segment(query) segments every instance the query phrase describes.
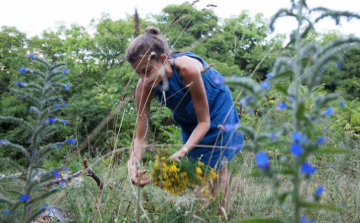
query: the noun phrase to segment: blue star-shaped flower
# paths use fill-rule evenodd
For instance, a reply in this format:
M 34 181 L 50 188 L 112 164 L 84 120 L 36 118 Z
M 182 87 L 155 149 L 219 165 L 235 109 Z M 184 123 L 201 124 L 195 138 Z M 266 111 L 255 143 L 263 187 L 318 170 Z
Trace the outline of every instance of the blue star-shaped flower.
M 300 157 L 303 153 L 303 151 L 302 147 L 300 143 L 299 143 L 296 142 L 292 144 L 290 148 L 290 152 L 296 157 Z
M 306 175 L 310 175 L 316 172 L 317 168 L 313 166 L 309 163 L 308 162 L 304 162 L 301 166 L 300 170 L 301 170 L 302 173 Z
M 255 155 L 256 164 L 260 169 L 264 169 L 270 166 L 270 164 L 267 153 L 263 151 L 261 152 L 260 152 L 256 154 Z

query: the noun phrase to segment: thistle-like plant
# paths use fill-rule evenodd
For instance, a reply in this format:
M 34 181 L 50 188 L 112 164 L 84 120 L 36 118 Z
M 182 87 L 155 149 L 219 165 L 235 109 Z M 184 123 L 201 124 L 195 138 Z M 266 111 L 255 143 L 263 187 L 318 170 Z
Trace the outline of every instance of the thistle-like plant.
M 21 165 L 17 162 L 9 158 L 0 158 L 2 164 L 8 163 L 21 173 L 19 177 L 19 191 L 13 191 L 14 195 L 6 197 L 0 196 L 0 202 L 6 209 L 0 217 L 0 222 L 29 222 L 46 210 L 47 205 L 43 203 L 45 198 L 56 192 L 65 183 L 61 177 L 60 171 L 68 170 L 64 167 L 60 167 L 49 171 L 44 171 L 43 162 L 49 154 L 61 148 L 62 145 L 75 143 L 75 139 L 68 139 L 61 142 L 51 143 L 47 143 L 49 137 L 58 131 L 58 125 L 67 125 L 69 121 L 60 119 L 54 117 L 61 109 L 67 105 L 59 94 L 63 90 L 69 90 L 70 85 L 55 81 L 69 72 L 65 63 L 62 62 L 51 65 L 45 60 L 30 54 L 31 60 L 42 65 L 44 71 L 36 69 L 25 68 L 21 68 L 20 72 L 29 79 L 32 78 L 34 82 L 16 82 L 17 88 L 9 89 L 21 99 L 31 103 L 29 111 L 32 115 L 26 120 L 21 118 L 0 116 L 0 122 L 6 122 L 21 125 L 28 129 L 28 135 L 26 145 L 21 145 L 13 143 L 5 139 L 0 139 L 0 150 L 9 150 L 16 151 L 27 160 L 26 165 Z M 50 180 L 54 180 L 54 178 L 58 178 L 59 186 L 48 189 L 43 186 L 49 184 Z
M 262 174 L 269 178 L 274 196 L 283 212 L 283 205 L 286 200 L 290 200 L 293 216 L 289 219 L 248 219 L 243 222 L 307 222 L 306 217 L 301 214 L 301 209 L 312 208 L 318 208 L 341 211 L 339 207 L 328 204 L 324 204 L 320 202 L 325 187 L 321 185 L 313 192 L 313 200 L 305 199 L 300 190 L 301 183 L 310 179 L 317 170 L 316 166 L 309 161 L 311 156 L 315 154 L 352 152 L 351 150 L 330 148 L 325 148 L 326 141 L 324 137 L 314 138 L 318 133 L 315 127 L 329 116 L 333 114 L 335 109 L 331 105 L 338 99 L 340 108 L 344 106 L 339 94 L 318 95 L 315 91 L 315 87 L 321 83 L 324 69 L 331 63 L 336 63 L 340 70 L 342 65 L 340 51 L 347 47 L 360 44 L 360 39 L 353 36 L 340 38 L 322 47 L 316 43 L 312 42 L 305 45 L 304 41 L 310 31 L 314 29 L 314 24 L 326 17 L 333 18 L 338 25 L 341 17 L 359 19 L 360 15 L 348 12 L 335 11 L 322 7 L 312 9 L 308 8 L 305 0 L 291 1 L 292 5 L 291 9 L 281 9 L 272 17 L 269 27 L 274 31 L 274 23 L 278 18 L 288 16 L 295 18 L 298 24 L 297 28 L 290 34 L 290 41 L 287 47 L 294 52 L 294 56 L 278 58 L 271 72 L 266 75 L 267 79 L 259 84 L 250 78 L 240 77 L 234 77 L 219 81 L 233 87 L 241 87 L 245 95 L 240 102 L 243 108 L 250 110 L 259 107 L 259 101 L 271 90 L 280 92 L 282 99 L 276 102 L 276 109 L 280 112 L 290 111 L 292 115 L 292 123 L 285 123 L 280 129 L 269 133 L 259 132 L 252 127 L 237 124 L 237 130 L 241 131 L 248 139 L 242 146 L 243 151 L 254 153 L 257 166 Z M 263 145 L 269 142 L 275 146 L 287 147 L 289 159 L 277 161 L 278 165 L 272 165 L 268 153 L 264 150 Z M 292 80 L 289 86 L 283 86 L 284 81 L 279 84 L 280 79 Z M 291 188 L 284 187 L 286 179 L 290 179 Z M 315 11 L 318 16 L 315 20 L 311 19 Z

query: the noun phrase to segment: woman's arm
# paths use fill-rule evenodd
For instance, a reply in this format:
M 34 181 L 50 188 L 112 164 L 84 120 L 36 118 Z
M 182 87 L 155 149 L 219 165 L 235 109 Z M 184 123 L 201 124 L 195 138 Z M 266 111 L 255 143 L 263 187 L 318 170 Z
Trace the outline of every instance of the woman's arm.
M 128 163 L 128 169 L 131 179 L 132 183 L 140 186 L 144 186 L 151 182 L 146 177 L 142 177 L 140 182 L 138 182 L 138 178 L 142 176 L 139 175 L 145 174 L 146 170 L 138 170 L 136 166 L 136 162 L 141 163 L 144 154 L 146 149 L 147 143 L 147 138 L 148 122 L 150 114 L 150 104 L 151 100 L 155 97 L 155 91 L 151 87 L 147 85 L 141 80 L 139 80 L 136 90 L 136 104 L 137 112 L 136 131 L 135 138 L 133 143 L 133 147 L 131 150 L 130 157 Z
M 181 150 L 177 152 L 169 158 L 176 159 L 184 156 L 193 149 L 195 145 L 199 143 L 206 134 L 210 128 L 210 115 L 208 103 L 205 89 L 203 81 L 201 72 L 203 69 L 203 65 L 198 60 L 188 57 L 177 57 L 176 60 L 176 66 L 180 71 L 180 76 L 183 80 L 184 86 L 190 85 L 189 89 L 194 106 L 197 118 L 198 123 L 196 127 L 190 136 L 188 140 Z

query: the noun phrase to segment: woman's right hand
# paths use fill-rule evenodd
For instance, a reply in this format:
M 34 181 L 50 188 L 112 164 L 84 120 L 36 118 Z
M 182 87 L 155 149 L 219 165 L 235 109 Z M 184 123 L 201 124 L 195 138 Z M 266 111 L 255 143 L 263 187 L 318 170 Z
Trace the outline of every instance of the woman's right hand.
M 148 171 L 146 170 L 138 170 L 135 165 L 129 165 L 128 168 L 128 170 L 132 184 L 135 185 L 142 187 L 144 187 L 146 185 L 151 183 L 153 181 L 144 176 L 144 174 Z M 140 182 L 137 181 L 141 180 L 140 181 Z

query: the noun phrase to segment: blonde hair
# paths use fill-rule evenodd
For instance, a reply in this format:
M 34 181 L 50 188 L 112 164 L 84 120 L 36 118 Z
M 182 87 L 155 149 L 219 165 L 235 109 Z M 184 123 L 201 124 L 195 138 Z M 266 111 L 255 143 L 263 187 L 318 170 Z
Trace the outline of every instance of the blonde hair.
M 126 50 L 125 55 L 125 60 L 131 63 L 138 61 L 139 56 L 142 57 L 148 55 L 149 55 L 153 52 L 155 52 L 154 58 L 159 61 L 161 54 L 163 54 L 168 55 L 170 50 L 169 51 L 169 46 L 165 37 L 161 34 L 159 29 L 154 27 L 147 27 L 145 30 L 144 34 L 142 34 L 137 37 L 131 42 Z

